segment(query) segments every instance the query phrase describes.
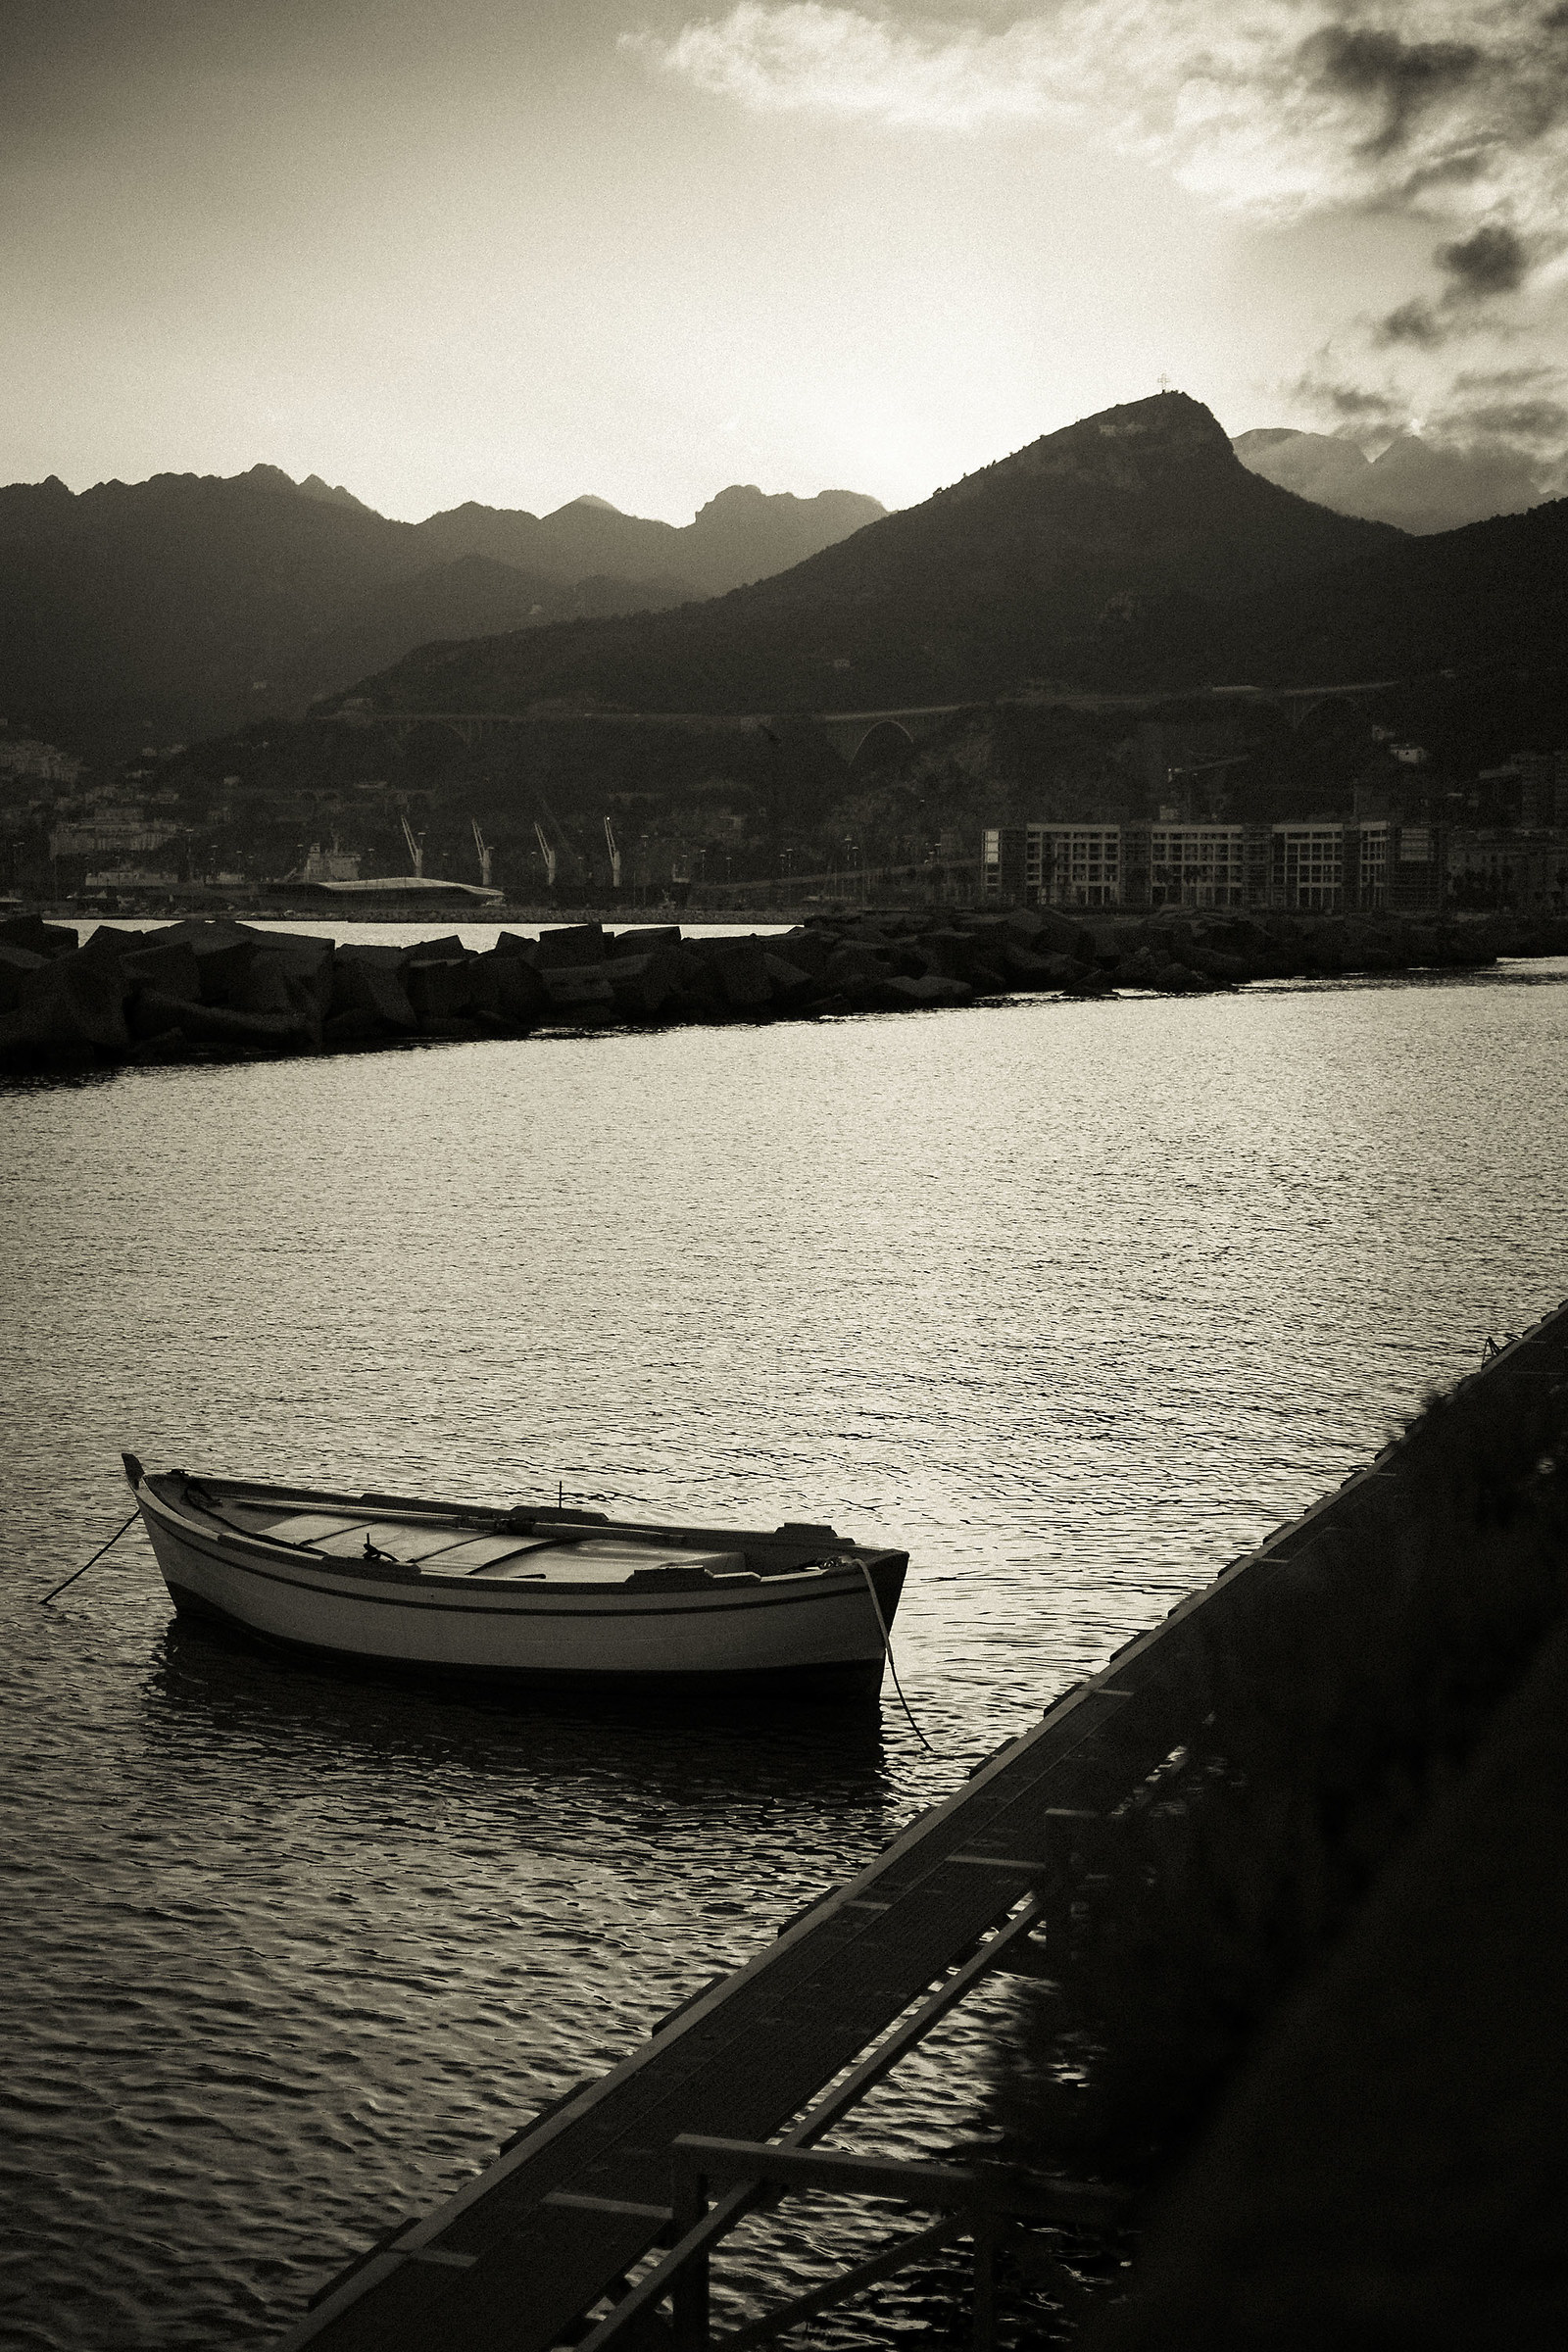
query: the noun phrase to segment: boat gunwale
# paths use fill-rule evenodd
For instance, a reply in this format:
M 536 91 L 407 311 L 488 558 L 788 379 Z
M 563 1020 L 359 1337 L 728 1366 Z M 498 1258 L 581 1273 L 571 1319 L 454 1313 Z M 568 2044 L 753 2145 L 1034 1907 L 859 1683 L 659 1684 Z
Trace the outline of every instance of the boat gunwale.
M 177 1477 L 230 1500 L 254 1497 L 284 1502 L 314 1502 L 347 1510 L 366 1503 L 390 1516 L 424 1515 L 445 1523 L 473 1524 L 475 1532 L 538 1534 L 563 1540 L 624 1537 L 654 1544 L 672 1544 L 694 1548 L 726 1547 L 798 1547 L 813 1537 L 845 1553 L 875 1560 L 899 1548 L 892 1545 L 859 1544 L 827 1527 L 789 1525 L 771 1530 L 615 1520 L 595 1512 L 576 1515 L 555 1506 L 539 1506 L 536 1515 L 524 1504 L 445 1503 L 430 1498 L 399 1497 L 371 1490 L 355 1496 L 342 1492 L 285 1487 L 179 1471 L 150 1473 L 142 1469 L 141 1480 Z M 502 1529 L 501 1522 L 516 1515 L 526 1523 L 514 1530 Z M 285 1543 L 285 1539 L 254 1539 Z
M 862 1590 L 862 1572 L 887 1559 L 908 1568 L 906 1555 L 892 1549 L 845 1546 L 859 1555 L 833 1568 L 814 1567 L 696 1586 L 666 1588 L 566 1578 L 515 1580 L 422 1577 L 418 1567 L 327 1554 L 279 1539 L 241 1530 L 213 1515 L 189 1516 L 154 1487 L 154 1476 L 165 1480 L 187 1474 L 142 1472 L 131 1488 L 140 1509 L 150 1507 L 177 1538 L 225 1570 L 330 1593 L 333 1588 L 321 1580 L 342 1577 L 358 1589 L 335 1593 L 340 1599 L 464 1615 L 671 1615 L 808 1603 L 818 1598 L 835 1600 Z M 246 1485 L 196 1478 L 191 1483 L 216 1491 L 220 1484 L 239 1494 L 258 1491 Z M 560 1612 L 540 1605 L 557 1596 L 572 1596 L 579 1605 Z M 261 1563 L 233 1557 L 235 1546 L 255 1546 L 265 1554 Z M 301 1573 L 279 1579 L 272 1571 L 285 1563 Z M 371 1583 L 385 1588 L 375 1593 L 363 1589 Z

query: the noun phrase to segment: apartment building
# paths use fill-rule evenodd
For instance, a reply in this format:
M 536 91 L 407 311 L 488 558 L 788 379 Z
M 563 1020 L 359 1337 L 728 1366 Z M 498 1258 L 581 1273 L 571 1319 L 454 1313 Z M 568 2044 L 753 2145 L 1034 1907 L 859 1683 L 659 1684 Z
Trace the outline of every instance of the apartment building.
M 1446 843 L 1443 827 L 1385 818 L 1351 820 L 1306 818 L 1276 823 L 1038 823 L 987 829 L 982 835 L 981 903 L 1096 907 L 1290 910 L 1326 913 L 1358 909 L 1414 912 L 1441 907 L 1446 894 Z
M 1450 838 L 1447 861 L 1449 886 L 1456 903 L 1473 906 L 1560 911 L 1568 903 L 1568 826 L 1528 830 L 1505 828 L 1455 828 Z

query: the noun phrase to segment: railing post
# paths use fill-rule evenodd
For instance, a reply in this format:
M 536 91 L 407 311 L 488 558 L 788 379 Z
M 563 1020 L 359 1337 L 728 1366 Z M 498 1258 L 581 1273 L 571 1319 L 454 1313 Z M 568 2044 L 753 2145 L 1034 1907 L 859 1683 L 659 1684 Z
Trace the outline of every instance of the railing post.
M 672 2281 L 671 2293 L 673 2352 L 710 2352 L 710 2257 L 706 2246 L 686 2260 Z M 674 2236 L 677 2242 L 703 2220 L 708 2210 L 708 2182 L 697 2164 L 677 2148 L 672 2155 L 672 2208 Z

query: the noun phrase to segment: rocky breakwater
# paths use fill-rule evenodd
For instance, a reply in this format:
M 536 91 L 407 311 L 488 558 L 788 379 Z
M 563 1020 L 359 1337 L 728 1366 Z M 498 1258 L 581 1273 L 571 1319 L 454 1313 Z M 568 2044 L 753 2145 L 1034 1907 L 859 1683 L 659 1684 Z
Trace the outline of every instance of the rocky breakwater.
M 536 940 L 503 932 L 495 948 L 474 953 L 454 936 L 407 946 L 350 943 L 217 920 L 191 920 L 143 932 L 101 925 L 79 946 L 74 930 L 26 917 L 0 924 L 0 1066 L 39 1067 L 94 1060 L 166 1060 L 377 1048 L 404 1041 L 521 1036 L 537 1029 L 742 1022 L 944 1007 L 1029 992 L 1103 997 L 1128 988 L 1175 995 L 1231 988 L 1248 980 L 1491 963 L 1500 955 L 1568 955 L 1568 918 L 1454 918 L 1418 922 L 1376 916 L 1129 915 L 1022 908 L 1004 913 L 884 911 L 816 917 L 783 935 L 686 938 L 674 924 L 607 932 L 597 921 L 547 930 Z
M 1338 915 L 1293 914 L 1280 911 L 1162 910 L 1147 916 L 1110 910 L 1089 910 L 1082 918 L 1092 934 L 1095 968 L 1114 989 L 1140 989 L 1174 995 L 1211 990 L 1262 979 L 1313 978 L 1488 965 L 1501 956 L 1568 956 L 1568 916 L 1557 914 L 1440 914 L 1407 916 L 1366 910 Z

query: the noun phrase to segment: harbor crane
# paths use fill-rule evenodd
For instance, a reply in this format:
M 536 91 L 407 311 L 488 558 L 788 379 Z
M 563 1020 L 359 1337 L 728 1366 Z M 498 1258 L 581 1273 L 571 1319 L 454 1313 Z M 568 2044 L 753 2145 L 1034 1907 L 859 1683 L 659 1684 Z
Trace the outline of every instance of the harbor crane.
M 621 885 L 622 862 L 620 850 L 609 814 L 604 817 L 604 829 L 610 857 L 612 888 L 618 893 Z
M 414 879 L 423 879 L 423 850 L 424 832 L 415 835 L 406 813 L 401 816 L 402 827 L 413 863 Z
M 492 858 L 492 850 L 485 840 L 477 819 L 473 817 L 470 822 L 479 864 L 481 884 L 487 888 L 491 886 Z
M 547 883 L 553 890 L 556 884 L 558 865 L 558 853 L 548 837 L 542 824 L 536 818 L 534 829 L 545 864 Z

